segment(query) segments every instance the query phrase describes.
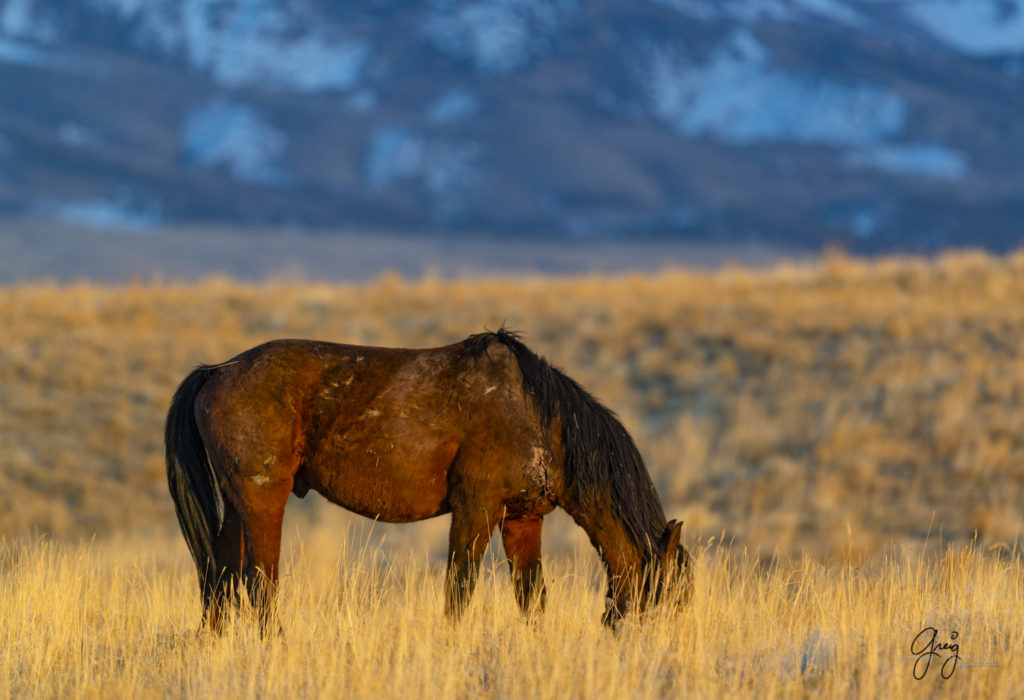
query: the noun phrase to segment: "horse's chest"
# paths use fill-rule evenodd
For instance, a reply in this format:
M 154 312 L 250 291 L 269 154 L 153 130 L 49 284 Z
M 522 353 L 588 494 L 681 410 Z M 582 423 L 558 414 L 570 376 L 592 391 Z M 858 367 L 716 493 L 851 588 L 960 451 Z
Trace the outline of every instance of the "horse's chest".
M 541 515 L 551 511 L 554 506 L 556 489 L 552 466 L 553 459 L 549 450 L 535 445 L 532 449 L 532 459 L 524 466 L 516 488 L 510 498 L 506 500 L 505 506 L 508 514 L 514 517 L 526 515 Z

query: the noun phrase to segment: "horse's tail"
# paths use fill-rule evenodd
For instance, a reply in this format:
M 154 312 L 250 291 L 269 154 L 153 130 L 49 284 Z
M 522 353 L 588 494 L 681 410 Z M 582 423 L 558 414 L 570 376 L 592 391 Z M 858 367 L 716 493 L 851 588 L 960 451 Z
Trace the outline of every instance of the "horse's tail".
M 165 428 L 166 461 L 168 484 L 181 530 L 197 567 L 201 587 L 206 587 L 216 570 L 213 541 L 220 531 L 224 517 L 224 503 L 215 475 L 197 425 L 194 406 L 197 395 L 215 371 L 216 367 L 200 366 L 187 376 L 178 388 L 172 399 Z
M 627 533 L 641 550 L 650 548 L 649 533 L 664 528 L 665 518 L 659 498 L 634 441 L 613 412 L 605 407 L 577 383 L 520 342 L 518 334 L 502 329 L 469 337 L 464 345 L 471 356 L 484 352 L 491 342 L 496 341 L 508 348 L 516 360 L 522 376 L 522 386 L 533 402 L 546 430 L 558 419 L 564 452 L 564 474 L 568 495 L 583 502 L 599 499 L 606 501 L 620 518 Z

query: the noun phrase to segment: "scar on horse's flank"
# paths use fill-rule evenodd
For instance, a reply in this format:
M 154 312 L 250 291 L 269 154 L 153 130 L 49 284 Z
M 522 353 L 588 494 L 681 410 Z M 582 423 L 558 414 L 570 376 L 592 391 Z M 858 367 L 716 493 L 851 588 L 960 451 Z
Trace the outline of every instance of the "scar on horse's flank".
M 685 602 L 692 587 L 692 559 L 680 543 L 682 524 L 667 519 L 637 447 L 617 417 L 567 376 L 530 350 L 516 334 L 503 329 L 471 336 L 454 345 L 419 350 L 355 346 L 307 340 L 277 340 L 257 346 L 222 364 L 200 366 L 183 380 L 172 400 L 165 431 L 168 483 L 181 529 L 197 567 L 206 623 L 220 630 L 224 605 L 237 603 L 243 585 L 258 611 L 262 632 L 274 629 L 282 518 L 289 493 L 302 496 L 311 489 L 350 511 L 389 522 L 409 522 L 451 514 L 444 608 L 452 619 L 460 617 L 472 593 L 482 555 L 494 527 L 500 527 L 517 601 L 525 613 L 543 608 L 545 597 L 540 554 L 543 516 L 561 506 L 587 534 L 604 561 L 608 576 L 605 622 L 613 626 L 630 607 L 640 611 L 664 598 Z

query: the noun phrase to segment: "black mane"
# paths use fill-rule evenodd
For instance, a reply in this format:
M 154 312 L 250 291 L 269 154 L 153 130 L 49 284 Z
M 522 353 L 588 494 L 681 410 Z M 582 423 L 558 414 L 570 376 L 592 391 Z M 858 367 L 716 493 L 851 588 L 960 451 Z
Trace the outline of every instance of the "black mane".
M 546 430 L 556 418 L 560 419 L 562 443 L 565 451 L 564 475 L 569 494 L 583 503 L 606 502 L 621 522 L 627 535 L 642 555 L 649 555 L 665 525 L 665 518 L 660 501 L 635 443 L 615 414 L 599 402 L 576 382 L 532 351 L 518 339 L 520 334 L 503 329 L 472 335 L 462 345 L 470 357 L 480 356 L 495 341 L 507 347 L 515 357 L 521 372 L 523 389 L 532 399 Z

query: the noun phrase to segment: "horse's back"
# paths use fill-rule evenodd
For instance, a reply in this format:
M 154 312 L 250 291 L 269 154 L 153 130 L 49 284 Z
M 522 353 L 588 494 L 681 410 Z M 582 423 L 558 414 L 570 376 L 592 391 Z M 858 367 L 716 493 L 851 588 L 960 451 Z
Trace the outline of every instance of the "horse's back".
M 532 493 L 549 482 L 543 471 L 552 460 L 512 357 L 500 344 L 476 356 L 465 353 L 462 344 L 422 350 L 394 349 L 283 339 L 261 345 L 220 366 L 198 398 L 195 410 L 210 452 L 229 476 L 228 491 L 293 490 L 300 495 L 311 488 L 342 506 L 368 516 L 399 523 L 418 520 L 450 511 L 449 491 L 453 481 L 490 492 Z M 533 475 L 522 484 L 522 474 Z

